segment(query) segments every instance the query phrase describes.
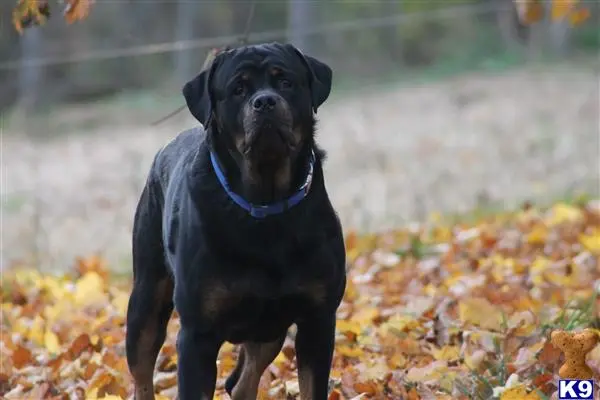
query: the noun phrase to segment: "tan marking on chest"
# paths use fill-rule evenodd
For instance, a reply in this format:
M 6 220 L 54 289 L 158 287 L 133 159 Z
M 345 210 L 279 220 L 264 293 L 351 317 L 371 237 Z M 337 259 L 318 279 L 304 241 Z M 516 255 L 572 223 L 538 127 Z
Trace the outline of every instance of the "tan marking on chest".
M 237 298 L 235 291 L 221 282 L 213 282 L 206 286 L 206 291 L 202 299 L 201 307 L 202 307 L 203 314 L 211 318 L 218 316 L 223 310 L 231 306 Z
M 298 293 L 306 295 L 311 300 L 316 304 L 320 304 L 324 303 L 327 297 L 327 290 L 324 284 L 320 282 L 308 282 L 306 283 L 302 283 L 297 286 Z
M 227 285 L 222 282 L 214 281 L 207 284 L 201 303 L 203 314 L 210 318 L 214 318 L 226 310 L 244 301 L 245 297 L 253 295 L 260 296 L 263 294 L 258 287 L 263 285 L 242 280 L 237 282 Z M 303 282 L 293 286 L 291 291 L 281 294 L 281 296 L 286 296 L 290 295 L 303 297 L 305 296 L 316 305 L 321 305 L 326 301 L 327 295 L 327 291 L 326 287 L 322 282 Z

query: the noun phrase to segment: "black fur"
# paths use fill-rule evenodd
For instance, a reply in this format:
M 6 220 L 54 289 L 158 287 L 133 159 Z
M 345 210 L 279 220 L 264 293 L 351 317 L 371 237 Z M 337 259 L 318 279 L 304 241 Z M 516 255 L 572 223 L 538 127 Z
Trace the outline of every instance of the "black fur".
M 272 43 L 235 49 L 218 55 L 210 67 L 184 86 L 183 93 L 190 111 L 207 129 L 199 127 L 181 133 L 156 155 L 136 211 L 133 235 L 134 285 L 129 304 L 127 323 L 127 359 L 136 384 L 136 400 L 152 399 L 152 373 L 157 354 L 164 341 L 166 325 L 174 305 L 181 319 L 181 329 L 177 342 L 179 399 L 212 399 L 215 386 L 217 352 L 224 341 L 248 345 L 225 386 L 234 399 L 252 399 L 250 379 L 242 378 L 245 362 L 262 353 L 251 350 L 271 341 L 277 349 L 292 324 L 297 324 L 296 345 L 303 399 L 326 400 L 334 339 L 335 313 L 345 290 L 345 253 L 341 226 L 325 189 L 322 166 L 324 154 L 315 144 L 313 112 L 326 100 L 330 92 L 332 75 L 329 67 L 313 58 L 305 56 L 292 46 Z M 249 200 L 259 202 L 278 201 L 291 195 L 306 179 L 308 160 L 312 150 L 316 155 L 312 185 L 305 199 L 285 212 L 262 219 L 255 218 L 232 201 L 218 181 L 209 157 L 211 150 L 216 154 L 232 189 Z M 278 101 L 274 111 L 266 116 L 251 108 L 260 93 L 272 95 Z M 235 82 L 237 73 L 243 73 L 244 82 Z M 239 69 L 246 63 L 249 69 Z

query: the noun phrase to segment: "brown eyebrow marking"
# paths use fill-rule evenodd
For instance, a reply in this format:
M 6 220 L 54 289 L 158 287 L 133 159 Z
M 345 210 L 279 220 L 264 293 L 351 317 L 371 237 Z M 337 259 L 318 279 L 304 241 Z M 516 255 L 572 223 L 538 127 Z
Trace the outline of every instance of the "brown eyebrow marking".
M 283 71 L 279 68 L 278 67 L 274 67 L 270 70 L 270 74 L 273 76 L 276 76 L 281 75 Z

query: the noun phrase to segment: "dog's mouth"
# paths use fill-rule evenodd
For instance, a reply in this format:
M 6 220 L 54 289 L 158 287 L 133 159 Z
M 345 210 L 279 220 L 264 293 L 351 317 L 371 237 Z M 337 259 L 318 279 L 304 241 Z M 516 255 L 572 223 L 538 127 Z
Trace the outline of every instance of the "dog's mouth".
M 244 156 L 254 159 L 259 159 L 266 160 L 283 158 L 288 156 L 298 145 L 292 129 L 291 124 L 287 124 L 281 121 L 266 118 L 254 121 L 246 127 L 244 142 L 241 150 Z

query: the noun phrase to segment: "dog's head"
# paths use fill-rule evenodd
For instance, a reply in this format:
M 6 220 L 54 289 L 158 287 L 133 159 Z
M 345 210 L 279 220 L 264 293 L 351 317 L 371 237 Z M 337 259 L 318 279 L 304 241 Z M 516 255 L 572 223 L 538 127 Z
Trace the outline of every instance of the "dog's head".
M 304 55 L 291 44 L 270 43 L 243 47 L 225 51 L 217 55 L 210 66 L 184 86 L 183 93 L 188 107 L 193 116 L 211 132 L 212 146 L 220 148 L 226 148 L 249 179 L 260 174 L 259 170 L 267 168 L 274 171 L 289 165 L 306 145 L 312 143 L 314 128 L 313 112 L 329 97 L 332 80 L 332 71 L 327 65 L 309 56 Z

